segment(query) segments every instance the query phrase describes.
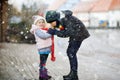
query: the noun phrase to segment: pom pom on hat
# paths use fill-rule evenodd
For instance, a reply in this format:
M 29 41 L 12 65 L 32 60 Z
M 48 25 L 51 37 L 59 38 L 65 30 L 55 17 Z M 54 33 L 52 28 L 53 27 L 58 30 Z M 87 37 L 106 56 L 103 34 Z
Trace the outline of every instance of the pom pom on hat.
M 35 23 L 39 20 L 44 20 L 45 22 L 45 18 L 41 16 L 37 15 L 36 15 L 31 18 L 34 20 L 33 24 L 37 24 Z

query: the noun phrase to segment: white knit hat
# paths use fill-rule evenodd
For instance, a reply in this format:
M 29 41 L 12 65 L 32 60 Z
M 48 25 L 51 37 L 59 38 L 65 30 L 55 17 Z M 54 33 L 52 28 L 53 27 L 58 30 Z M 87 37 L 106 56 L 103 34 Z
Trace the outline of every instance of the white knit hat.
M 41 16 L 37 15 L 35 15 L 32 17 L 34 21 L 33 24 L 37 24 L 35 23 L 39 20 L 44 20 L 45 22 L 45 18 Z

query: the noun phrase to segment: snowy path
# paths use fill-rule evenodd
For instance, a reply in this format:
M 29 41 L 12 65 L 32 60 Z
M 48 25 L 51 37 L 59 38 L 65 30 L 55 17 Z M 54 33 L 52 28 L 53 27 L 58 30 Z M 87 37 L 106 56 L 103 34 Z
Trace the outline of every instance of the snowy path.
M 79 72 L 78 72 L 80 80 L 120 80 L 120 34 L 120 30 L 90 30 L 91 36 L 90 38 L 85 40 L 82 44 L 82 45 L 77 54 L 79 62 Z M 0 45 L 4 45 L 2 46 L 4 47 L 0 48 L 0 80 L 37 80 L 38 78 L 38 72 L 39 56 L 38 56 L 35 44 L 24 44 L 6 43 L 0 43 Z M 62 77 L 64 75 L 68 73 L 69 71 L 69 64 L 68 59 L 66 55 L 66 51 L 68 43 L 68 39 L 66 38 L 59 38 L 55 37 L 55 50 L 56 58 L 57 58 L 55 62 L 50 61 L 50 55 L 47 63 L 47 67 L 49 71 L 49 75 L 50 73 L 55 79 L 56 80 L 63 80 Z

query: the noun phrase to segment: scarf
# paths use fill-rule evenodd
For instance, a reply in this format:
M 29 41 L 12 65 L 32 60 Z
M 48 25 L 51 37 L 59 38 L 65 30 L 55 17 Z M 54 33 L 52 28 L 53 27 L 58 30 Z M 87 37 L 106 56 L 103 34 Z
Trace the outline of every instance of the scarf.
M 54 52 L 54 36 L 51 37 L 52 41 L 51 52 L 51 61 L 55 61 L 56 58 Z M 64 27 L 60 25 L 59 28 L 60 30 L 64 30 Z M 48 31 L 48 28 L 42 28 L 40 29 Z
M 51 61 L 55 61 L 55 57 L 54 50 L 54 36 L 51 37 L 52 41 L 51 52 Z M 42 28 L 40 29 L 48 31 L 48 28 Z

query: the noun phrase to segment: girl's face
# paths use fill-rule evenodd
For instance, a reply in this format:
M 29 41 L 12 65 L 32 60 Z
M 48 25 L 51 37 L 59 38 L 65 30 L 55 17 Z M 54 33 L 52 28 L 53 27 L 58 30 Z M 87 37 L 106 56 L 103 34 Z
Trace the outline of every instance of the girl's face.
M 38 20 L 36 24 L 38 26 L 41 28 L 44 28 L 45 26 L 45 21 L 43 20 Z

